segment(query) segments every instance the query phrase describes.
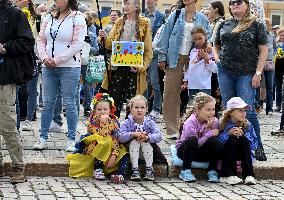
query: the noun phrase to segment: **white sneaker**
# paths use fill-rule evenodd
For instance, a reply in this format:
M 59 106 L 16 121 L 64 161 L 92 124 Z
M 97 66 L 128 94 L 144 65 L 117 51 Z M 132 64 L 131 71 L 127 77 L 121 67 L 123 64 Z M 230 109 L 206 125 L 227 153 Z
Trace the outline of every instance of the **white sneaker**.
M 64 133 L 64 129 L 59 125 L 56 123 L 56 122 L 52 121 L 49 128 L 49 132 L 62 133 Z
M 65 151 L 68 152 L 72 152 L 76 151 L 76 150 L 75 146 L 76 142 L 72 140 L 68 140 L 68 141 Z
M 22 127 L 22 131 L 31 131 L 32 129 L 32 122 L 28 120 L 25 120 L 23 123 Z
M 42 138 L 41 137 L 39 143 L 35 144 L 33 147 L 33 149 L 38 150 L 42 150 L 47 148 L 48 147 L 47 140 L 46 140 Z
M 236 176 L 231 176 L 227 177 L 220 177 L 220 182 L 225 183 L 232 185 L 234 185 L 239 184 L 243 182 L 243 180 Z
M 248 185 L 255 185 L 256 183 L 256 181 L 254 177 L 252 176 L 247 176 L 245 180 L 245 183 L 243 184 Z
M 102 169 L 96 169 L 95 168 L 94 173 L 93 175 L 96 180 L 104 180 L 105 178 L 105 177 L 104 173 Z

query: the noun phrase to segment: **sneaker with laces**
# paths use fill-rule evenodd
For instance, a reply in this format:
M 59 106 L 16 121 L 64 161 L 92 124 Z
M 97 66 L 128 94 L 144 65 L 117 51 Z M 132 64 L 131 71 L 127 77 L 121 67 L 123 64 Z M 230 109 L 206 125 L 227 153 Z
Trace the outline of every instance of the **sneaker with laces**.
M 76 151 L 75 144 L 77 143 L 73 140 L 68 140 L 68 141 L 65 151 L 68 152 L 72 152 Z
M 149 115 L 150 118 L 156 122 L 159 122 L 160 120 L 160 113 L 158 111 L 152 110 Z
M 222 177 L 220 178 L 220 182 L 225 183 L 232 185 L 236 185 L 244 182 L 243 181 L 243 180 L 236 176 L 230 176 L 228 177 Z
M 133 168 L 132 170 L 132 174 L 130 178 L 130 180 L 136 181 L 140 181 L 141 179 L 140 171 L 139 168 Z
M 104 173 L 102 169 L 95 169 L 94 171 L 94 175 L 93 175 L 96 180 L 104 180 L 105 178 L 105 177 Z
M 22 127 L 22 131 L 31 131 L 32 129 L 32 122 L 28 120 L 25 120 L 23 123 Z
M 117 184 L 125 183 L 125 179 L 124 179 L 123 175 L 111 175 L 111 182 Z
M 64 133 L 64 129 L 61 127 L 63 126 L 61 126 L 55 122 L 53 121 L 52 121 L 49 128 L 49 132 L 62 133 Z
M 185 169 L 187 170 L 181 170 L 179 177 L 180 179 L 186 182 L 195 182 L 196 180 L 195 176 L 193 175 L 190 169 Z
M 154 171 L 153 167 L 146 167 L 146 172 L 144 177 L 143 180 L 150 181 L 154 181 Z
M 42 150 L 47 148 L 48 147 L 47 142 L 47 140 L 43 138 L 40 138 L 40 139 L 39 143 L 36 143 L 33 147 L 34 150 Z
M 10 181 L 12 184 L 21 183 L 25 182 L 26 181 L 26 177 L 24 173 L 24 169 L 14 168 L 13 171 L 12 175 L 10 179 Z
M 218 175 L 216 171 L 214 170 L 210 170 L 210 172 L 209 170 L 207 174 L 208 176 L 208 182 L 215 183 L 219 183 L 220 181 L 218 177 Z
M 166 138 L 169 139 L 175 140 L 179 138 L 179 134 L 178 133 L 174 133 L 174 134 L 167 135 Z
M 255 185 L 256 183 L 256 181 L 254 177 L 252 176 L 247 176 L 245 180 L 245 183 L 243 184 L 248 185 Z

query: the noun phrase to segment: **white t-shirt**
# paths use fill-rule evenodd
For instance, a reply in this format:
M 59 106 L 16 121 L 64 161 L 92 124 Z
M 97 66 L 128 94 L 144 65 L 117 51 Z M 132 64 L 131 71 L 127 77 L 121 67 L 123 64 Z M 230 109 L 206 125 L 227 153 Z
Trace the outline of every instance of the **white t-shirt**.
M 185 22 L 183 34 L 183 37 L 180 50 L 179 49 L 179 54 L 184 55 L 189 55 L 189 52 L 192 45 L 192 39 L 191 32 L 194 26 L 194 24 L 192 23 Z

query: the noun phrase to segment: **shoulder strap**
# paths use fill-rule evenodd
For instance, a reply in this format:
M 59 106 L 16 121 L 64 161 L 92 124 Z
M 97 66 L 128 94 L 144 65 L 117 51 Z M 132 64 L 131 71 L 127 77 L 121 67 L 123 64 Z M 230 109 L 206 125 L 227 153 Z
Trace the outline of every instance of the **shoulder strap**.
M 178 8 L 176 11 L 175 20 L 174 18 L 174 23 L 173 28 L 181 12 L 180 8 L 179 10 Z

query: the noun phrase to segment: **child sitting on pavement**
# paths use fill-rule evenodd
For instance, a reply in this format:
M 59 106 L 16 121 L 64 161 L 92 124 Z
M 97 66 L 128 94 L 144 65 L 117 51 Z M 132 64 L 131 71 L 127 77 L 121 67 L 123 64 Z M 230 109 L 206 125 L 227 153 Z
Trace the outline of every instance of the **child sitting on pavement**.
M 227 103 L 226 110 L 220 120 L 220 129 L 219 127 L 220 134 L 218 138 L 222 146 L 221 151 L 222 160 L 221 169 L 221 176 L 220 181 L 225 182 L 231 185 L 235 185 L 243 182 L 243 180 L 237 176 L 237 166 L 236 161 L 241 161 L 242 171 L 242 175 L 245 180 L 245 184 L 256 184 L 255 178 L 252 162 L 253 155 L 252 151 L 256 149 L 258 145 L 255 133 L 253 127 L 250 122 L 246 118 L 246 111 L 250 106 L 243 101 L 240 97 L 232 97 Z
M 208 172 L 208 182 L 220 182 L 216 172 L 218 159 L 219 143 L 217 137 L 219 132 L 218 129 L 218 121 L 215 117 L 215 99 L 209 95 L 202 92 L 198 92 L 194 97 L 191 103 L 191 105 L 185 116 L 182 131 L 180 138 L 176 141 L 177 155 L 178 157 L 183 160 L 183 164 L 181 172 L 179 178 L 187 182 L 193 182 L 197 180 L 191 171 L 191 167 L 192 161 L 209 161 Z
M 132 164 L 132 171 L 131 180 L 141 180 L 140 169 L 139 171 L 138 160 L 140 156 L 140 148 L 146 163 L 146 173 L 143 180 L 154 180 L 153 159 L 153 148 L 151 143 L 156 143 L 160 142 L 162 138 L 161 133 L 156 123 L 150 118 L 146 115 L 147 109 L 147 100 L 142 95 L 138 95 L 134 97 L 129 101 L 130 113 L 127 119 L 121 124 L 119 136 L 119 141 L 122 143 L 130 142 L 129 147 L 130 160 Z
M 81 136 L 80 142 L 76 146 L 77 150 L 74 154 L 70 154 L 66 157 L 70 162 L 69 176 L 73 177 L 88 176 L 90 175 L 90 167 L 94 166 L 94 171 L 93 175 L 97 180 L 101 180 L 105 179 L 105 172 L 109 173 L 110 172 L 117 170 L 118 161 L 120 161 L 126 153 L 126 150 L 123 145 L 120 145 L 117 136 L 119 128 L 119 124 L 117 119 L 114 113 L 116 109 L 114 105 L 114 101 L 108 94 L 104 93 L 97 93 L 94 97 L 92 102 L 94 107 L 92 113 L 89 118 L 88 127 L 88 134 Z M 85 163 L 76 162 L 76 158 L 77 161 L 85 159 L 89 165 L 82 167 Z

